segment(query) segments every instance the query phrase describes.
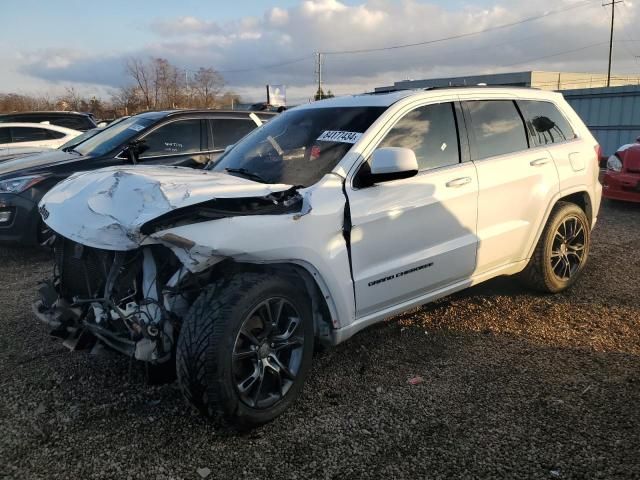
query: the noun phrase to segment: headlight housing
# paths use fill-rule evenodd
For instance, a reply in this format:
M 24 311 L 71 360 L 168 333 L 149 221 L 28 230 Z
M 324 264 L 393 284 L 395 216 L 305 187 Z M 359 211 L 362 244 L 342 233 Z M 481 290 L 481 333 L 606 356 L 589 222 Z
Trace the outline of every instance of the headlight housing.
M 615 155 L 611 155 L 607 161 L 607 169 L 612 171 L 619 172 L 622 170 L 622 161 Z
M 32 175 L 30 176 L 17 177 L 1 181 L 0 182 L 0 193 L 21 193 L 46 178 L 39 175 Z

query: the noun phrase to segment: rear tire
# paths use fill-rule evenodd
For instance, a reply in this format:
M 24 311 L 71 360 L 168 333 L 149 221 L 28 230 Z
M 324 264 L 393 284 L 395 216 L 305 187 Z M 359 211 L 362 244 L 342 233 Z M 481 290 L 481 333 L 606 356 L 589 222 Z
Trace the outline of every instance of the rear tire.
M 526 286 L 539 291 L 549 293 L 558 293 L 570 287 L 580 276 L 587 262 L 590 244 L 590 237 L 591 231 L 588 219 L 584 211 L 575 204 L 566 202 L 558 202 L 553 209 L 532 256 L 528 264 L 520 275 L 520 279 Z
M 177 377 L 184 397 L 203 414 L 217 418 L 222 417 L 234 424 L 245 426 L 255 426 L 271 421 L 291 405 L 301 392 L 313 356 L 314 330 L 309 298 L 295 284 L 283 278 L 257 273 L 243 273 L 210 286 L 194 303 L 184 321 L 177 344 Z

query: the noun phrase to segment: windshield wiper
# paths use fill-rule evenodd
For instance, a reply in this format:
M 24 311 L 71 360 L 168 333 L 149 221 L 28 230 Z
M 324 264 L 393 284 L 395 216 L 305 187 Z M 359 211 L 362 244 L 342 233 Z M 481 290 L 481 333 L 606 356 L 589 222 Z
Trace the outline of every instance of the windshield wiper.
M 262 183 L 269 183 L 265 179 L 258 174 L 251 172 L 244 168 L 225 168 L 225 171 L 229 173 L 237 173 L 249 179 Z

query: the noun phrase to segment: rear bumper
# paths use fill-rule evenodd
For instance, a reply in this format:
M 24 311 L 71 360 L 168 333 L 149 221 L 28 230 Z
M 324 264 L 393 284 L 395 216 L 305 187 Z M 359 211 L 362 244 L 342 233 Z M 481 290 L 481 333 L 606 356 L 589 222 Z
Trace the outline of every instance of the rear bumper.
M 0 244 L 6 244 L 33 245 L 37 244 L 37 230 L 40 218 L 37 205 L 33 200 L 24 197 L 20 195 L 4 193 L 0 195 L 0 213 L 3 213 L 2 218 L 6 220 L 0 223 Z M 6 219 L 8 215 L 8 222 Z
M 640 173 L 617 172 L 607 171 L 603 177 L 603 197 L 609 199 L 633 202 L 640 202 Z

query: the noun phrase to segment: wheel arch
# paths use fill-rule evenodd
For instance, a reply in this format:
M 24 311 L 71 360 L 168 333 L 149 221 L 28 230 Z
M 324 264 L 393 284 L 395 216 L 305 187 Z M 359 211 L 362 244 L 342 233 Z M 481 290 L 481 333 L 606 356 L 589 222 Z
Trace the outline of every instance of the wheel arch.
M 290 278 L 296 285 L 302 285 L 303 289 L 310 299 L 314 324 L 314 331 L 316 339 L 322 344 L 333 344 L 331 332 L 339 326 L 337 310 L 329 290 L 317 269 L 310 264 L 303 261 L 290 260 L 280 262 L 258 263 L 240 262 L 234 261 L 230 263 L 224 262 L 224 267 L 220 269 L 220 273 L 235 275 L 245 272 L 264 273 L 284 276 Z
M 593 209 L 593 203 L 590 195 L 586 187 L 582 186 L 568 191 L 559 192 L 549 204 L 545 213 L 543 222 L 538 227 L 534 240 L 529 247 L 526 259 L 529 260 L 533 254 L 535 248 L 538 243 L 546 225 L 555 206 L 560 202 L 573 203 L 582 209 L 585 213 L 588 219 L 590 225 L 593 225 L 594 214 Z

